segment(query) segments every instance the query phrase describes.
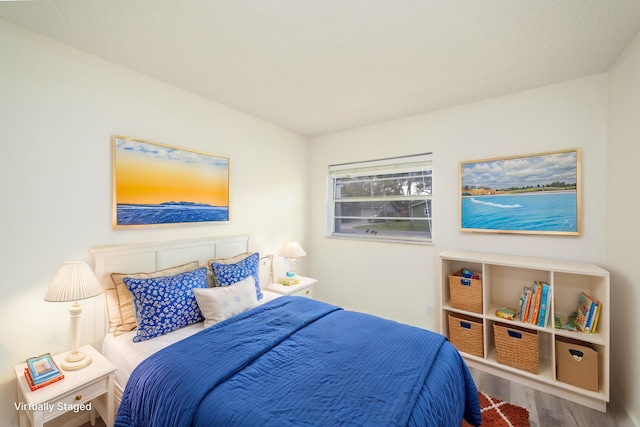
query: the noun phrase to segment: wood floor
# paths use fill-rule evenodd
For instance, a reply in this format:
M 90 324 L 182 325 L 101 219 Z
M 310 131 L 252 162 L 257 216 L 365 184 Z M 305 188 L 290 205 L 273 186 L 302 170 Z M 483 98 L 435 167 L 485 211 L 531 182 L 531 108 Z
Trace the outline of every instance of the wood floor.
M 524 407 L 530 412 L 530 427 L 635 427 L 617 403 L 613 400 L 608 406 L 606 414 L 601 412 L 521 385 L 483 372 L 475 369 L 470 369 L 475 382 L 478 389 L 501 400 Z M 98 419 L 95 427 L 104 427 L 102 420 Z M 80 427 L 91 427 L 89 422 Z
M 516 383 L 474 369 L 470 369 L 478 390 L 482 391 L 501 400 L 524 407 L 529 411 L 531 427 L 564 426 L 571 427 L 575 426 L 583 427 L 587 426 L 602 427 L 635 427 L 623 411 L 615 401 L 610 402 L 605 413 L 565 400 L 549 394 L 540 392 Z
M 107 427 L 101 418 L 97 418 L 96 421 L 95 426 L 92 426 L 90 422 L 86 422 L 86 423 L 81 425 L 80 427 Z

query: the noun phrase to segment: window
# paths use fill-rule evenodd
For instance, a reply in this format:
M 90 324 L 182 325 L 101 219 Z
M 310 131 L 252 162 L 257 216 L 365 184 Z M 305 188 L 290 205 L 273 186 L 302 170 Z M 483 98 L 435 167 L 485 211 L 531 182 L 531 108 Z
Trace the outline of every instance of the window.
M 426 243 L 432 242 L 432 169 L 431 153 L 356 163 L 329 165 L 328 236 L 388 241 L 408 241 Z

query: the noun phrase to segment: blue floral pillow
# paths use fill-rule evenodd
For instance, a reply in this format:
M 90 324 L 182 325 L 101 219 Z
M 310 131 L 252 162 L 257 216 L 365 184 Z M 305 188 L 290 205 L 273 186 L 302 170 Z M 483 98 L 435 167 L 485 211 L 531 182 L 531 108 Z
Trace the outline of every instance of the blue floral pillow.
M 143 279 L 139 278 L 125 277 L 123 281 L 133 296 L 138 327 L 134 342 L 138 342 L 162 335 L 182 327 L 205 320 L 199 308 L 193 289 L 198 288 L 206 288 L 208 284 L 207 277 L 207 271 L 205 267 L 171 276 Z
M 253 276 L 255 284 L 257 299 L 260 300 L 264 297 L 260 289 L 259 272 L 259 253 L 254 253 L 234 264 L 222 264 L 224 263 L 211 262 L 211 267 L 215 280 L 217 286 L 228 286 L 248 277 Z

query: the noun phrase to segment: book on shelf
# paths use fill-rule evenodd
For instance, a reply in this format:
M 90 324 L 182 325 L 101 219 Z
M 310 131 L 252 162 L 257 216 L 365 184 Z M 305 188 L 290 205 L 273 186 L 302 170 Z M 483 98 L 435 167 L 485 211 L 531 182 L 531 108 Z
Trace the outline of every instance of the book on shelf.
M 578 305 L 576 311 L 576 326 L 579 331 L 585 332 L 590 308 L 590 302 L 585 298 L 584 293 L 580 293 L 578 297 Z
M 602 307 L 602 303 L 598 302 L 597 305 L 595 316 L 591 329 L 591 333 L 596 333 L 598 321 Z
M 541 282 L 537 281 L 534 283 L 535 289 L 535 293 L 536 293 L 533 311 L 530 323 L 537 324 L 540 310 L 540 306 L 543 292 L 543 288 Z
M 63 374 L 53 359 L 50 353 L 46 353 L 39 356 L 31 357 L 26 360 L 28 372 L 33 383 L 36 385 L 42 384 L 58 377 Z
M 45 381 L 38 384 L 35 384 L 31 376 L 29 368 L 25 368 L 24 373 L 26 381 L 29 386 L 31 391 L 34 391 L 64 379 L 64 374 L 62 373 L 57 376 Z
M 542 294 L 539 313 L 537 323 L 538 326 L 545 327 L 547 323 L 549 315 L 550 309 L 551 298 L 550 287 L 547 283 L 541 283 L 542 289 Z
M 584 292 L 581 292 L 578 297 L 578 306 L 576 312 L 576 326 L 579 331 L 586 333 L 592 333 L 593 326 L 599 314 L 599 302 Z
M 526 322 L 529 316 L 529 315 L 533 293 L 531 289 L 527 287 L 523 287 L 523 291 L 525 295 L 522 303 L 520 315 L 520 319 L 522 322 Z
M 531 300 L 529 308 L 529 311 L 526 319 L 526 323 L 532 323 L 533 314 L 535 305 L 536 295 L 537 288 L 534 286 L 532 290 Z
M 597 308 L 597 303 L 590 299 L 590 298 L 587 294 L 587 297 L 590 301 L 590 306 L 585 329 L 585 332 L 591 333 L 592 325 L 594 318 L 595 312 Z
M 602 304 L 588 294 L 583 292 L 580 294 L 583 294 L 585 299 L 586 299 L 590 302 L 590 306 L 589 315 L 587 321 L 587 325 L 584 332 L 588 331 L 590 333 L 595 333 L 595 330 L 599 316 L 600 309 Z
M 518 316 L 519 320 L 522 321 L 523 315 L 523 310 L 525 306 L 526 294 L 527 287 L 523 287 L 519 300 L 518 307 L 519 311 Z
M 551 311 L 551 305 L 553 301 L 553 295 L 551 291 L 551 290 L 550 286 L 548 292 L 548 297 L 546 307 L 545 318 L 543 327 L 549 324 L 549 320 Z

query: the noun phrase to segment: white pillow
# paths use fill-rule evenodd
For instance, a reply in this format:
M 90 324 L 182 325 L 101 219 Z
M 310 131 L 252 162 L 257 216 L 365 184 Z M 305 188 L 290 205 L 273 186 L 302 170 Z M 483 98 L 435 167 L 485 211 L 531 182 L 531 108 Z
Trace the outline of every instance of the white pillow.
M 204 326 L 208 327 L 255 307 L 258 305 L 257 295 L 255 289 L 255 281 L 252 275 L 231 285 L 222 287 L 205 288 L 193 289 L 199 308 L 205 318 Z

